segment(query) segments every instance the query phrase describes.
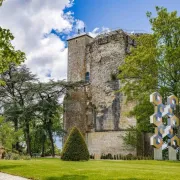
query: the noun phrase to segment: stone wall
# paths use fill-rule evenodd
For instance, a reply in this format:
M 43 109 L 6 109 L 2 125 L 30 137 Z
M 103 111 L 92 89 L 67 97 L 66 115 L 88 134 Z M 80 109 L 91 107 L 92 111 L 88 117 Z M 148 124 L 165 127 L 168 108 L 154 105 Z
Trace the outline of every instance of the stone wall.
M 86 69 L 85 64 L 85 57 L 86 45 L 92 41 L 92 38 L 89 36 L 85 34 L 83 34 L 68 40 L 68 81 L 76 82 L 79 81 L 84 80 L 85 78 Z
M 87 130 L 86 112 L 87 106 L 87 98 L 84 87 L 80 88 L 79 88 L 68 93 L 64 99 L 64 121 L 63 119 L 64 124 L 64 128 L 66 132 L 66 134 L 65 139 L 73 127 L 77 127 L 82 133 L 85 137 L 85 134 Z
M 119 92 L 115 92 L 120 89 L 121 84 L 119 80 L 117 80 L 118 67 L 124 63 L 124 59 L 128 49 L 130 45 L 130 40 L 126 37 L 129 37 L 121 30 L 117 30 L 119 31 L 114 31 L 108 34 L 101 35 L 94 39 L 91 43 L 87 45 L 86 52 L 86 68 L 90 73 L 90 84 L 89 93 L 91 97 L 91 102 L 95 108 L 96 112 L 96 117 L 94 120 L 94 131 L 108 131 L 106 130 L 112 131 L 116 131 L 122 129 L 127 129 L 131 125 L 135 125 L 136 123 L 135 119 L 132 116 L 131 118 L 127 117 L 127 112 L 132 109 L 135 103 L 126 104 L 124 96 Z
M 106 154 L 111 153 L 109 154 L 115 155 L 119 154 L 126 155 L 130 153 L 134 155 L 136 155 L 136 150 L 126 146 L 123 142 L 123 136 L 125 135 L 126 131 L 109 131 L 107 132 L 96 132 L 88 133 L 86 137 L 86 142 L 87 140 L 88 147 L 90 154 L 95 154 L 96 158 L 100 158 L 101 154 Z

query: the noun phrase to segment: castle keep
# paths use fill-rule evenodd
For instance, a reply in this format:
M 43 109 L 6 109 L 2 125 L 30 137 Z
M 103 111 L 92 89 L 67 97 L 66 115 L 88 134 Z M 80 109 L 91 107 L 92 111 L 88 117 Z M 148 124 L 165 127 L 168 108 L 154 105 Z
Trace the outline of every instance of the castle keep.
M 125 56 L 129 51 L 130 46 L 134 45 L 133 41 L 123 30 L 117 30 L 109 33 L 100 35 L 95 38 L 90 37 L 87 33 L 81 34 L 68 40 L 68 81 L 75 82 L 83 81 L 86 82 L 86 86 L 80 87 L 70 91 L 66 96 L 64 102 L 64 128 L 68 134 L 71 128 L 75 126 L 79 128 L 83 134 L 86 140 L 90 154 L 95 154 L 98 158 L 102 154 L 106 154 L 111 153 L 112 155 L 119 154 L 123 154 L 125 155 L 130 153 L 135 154 L 136 150 L 126 147 L 123 142 L 123 137 L 127 131 L 128 127 L 137 125 L 134 117 L 128 117 L 127 114 L 133 107 L 134 103 L 126 103 L 126 97 L 121 93 L 117 91 L 122 86 L 121 82 L 117 79 L 118 69 L 124 62 Z

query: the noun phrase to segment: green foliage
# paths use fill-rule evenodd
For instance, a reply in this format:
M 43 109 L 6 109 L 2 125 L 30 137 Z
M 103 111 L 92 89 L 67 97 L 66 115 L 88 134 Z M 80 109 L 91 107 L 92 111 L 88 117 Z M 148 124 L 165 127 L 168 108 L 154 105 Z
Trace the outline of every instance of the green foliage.
M 55 147 L 55 155 L 60 156 L 62 152 L 61 153 L 61 149 L 59 149 L 56 145 Z
M 89 153 L 87 147 L 87 146 L 83 137 L 79 130 L 75 127 L 71 130 L 71 131 L 69 136 L 64 146 L 62 153 L 61 159 L 67 161 L 74 161 L 89 160 Z
M 123 140 L 125 144 L 125 145 L 130 146 L 134 148 L 137 148 L 138 142 L 138 136 L 139 132 L 136 127 L 131 127 L 130 126 L 129 131 L 126 132 L 124 138 L 123 136 Z
M 156 57 L 156 61 L 158 65 L 158 86 L 159 92 L 163 95 L 164 99 L 167 95 L 173 94 L 179 97 L 180 95 L 180 81 L 179 83 L 180 76 L 179 72 L 180 66 L 180 43 L 179 39 L 180 29 L 180 18 L 177 13 L 177 11 L 174 11 L 169 13 L 166 8 L 160 7 L 156 7 L 157 14 L 158 16 L 154 18 L 150 15 L 148 16 L 151 24 L 152 25 L 153 35 L 156 40 L 157 44 L 158 56 Z
M 14 38 L 14 37 L 10 31 L 11 30 L 5 29 L 4 29 L 0 27 L 0 74 L 6 71 L 12 63 L 16 65 L 18 65 L 25 60 L 25 53 L 24 53 L 19 50 L 15 50 L 11 43 L 11 42 Z
M 4 117 L 1 116 L 0 119 L 0 143 L 3 147 L 7 149 L 11 149 L 12 148 L 12 144 L 15 144 L 17 141 L 17 137 L 22 137 L 23 133 L 22 134 L 22 130 L 19 130 L 15 132 L 13 128 L 13 124 L 10 122 L 5 121 Z
M 125 59 L 125 64 L 119 67 L 119 71 L 121 72 L 118 77 L 120 78 L 123 85 L 121 91 L 125 92 L 128 98 L 128 100 L 137 99 L 147 94 L 147 92 L 150 92 L 155 91 L 153 90 L 157 88 L 157 69 L 156 56 L 157 52 L 156 47 L 156 42 L 152 35 L 146 34 L 139 36 L 133 36 L 137 43 L 137 48 L 133 47 L 132 46 L 130 55 L 127 55 Z
M 118 76 L 123 84 L 121 90 L 127 97 L 127 101 L 132 100 L 138 102 L 134 109 L 130 113 L 131 116 L 135 116 L 137 121 L 137 131 L 141 131 L 152 132 L 152 127 L 149 121 L 149 116 L 153 114 L 153 105 L 149 101 L 149 95 L 154 91 L 158 90 L 158 66 L 156 62 L 156 56 L 158 53 L 156 47 L 156 41 L 153 35 L 145 34 L 144 35 L 133 37 L 137 43 L 137 47 L 131 49 L 131 54 L 127 56 L 126 55 L 125 64 L 120 67 L 119 69 L 121 73 Z

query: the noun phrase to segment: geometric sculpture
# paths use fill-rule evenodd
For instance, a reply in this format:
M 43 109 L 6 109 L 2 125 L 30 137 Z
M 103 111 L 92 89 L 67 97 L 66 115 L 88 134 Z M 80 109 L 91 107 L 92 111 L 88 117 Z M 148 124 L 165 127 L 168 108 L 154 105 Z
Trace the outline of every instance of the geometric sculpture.
M 150 140 L 151 145 L 154 145 L 152 146 L 158 149 L 162 147 L 163 143 L 163 141 L 161 137 L 155 134 L 155 135 L 152 136 Z
M 171 146 L 175 149 L 177 149 L 180 145 L 180 140 L 177 136 L 173 136 L 175 137 L 171 138 Z
M 154 114 L 150 116 L 150 123 L 155 125 L 155 133 L 150 139 L 150 144 L 155 148 L 160 150 L 157 151 L 155 151 L 160 153 L 163 149 L 170 147 L 174 149 L 176 151 L 171 150 L 171 155 L 172 153 L 172 152 L 176 152 L 177 148 L 179 148 L 180 146 L 180 139 L 175 133 L 173 129 L 179 126 L 180 124 L 179 119 L 175 116 L 174 111 L 176 108 L 177 103 L 178 105 L 178 99 L 176 96 L 172 95 L 167 98 L 167 105 L 164 105 L 162 102 L 162 97 L 159 93 L 155 92 L 150 95 L 150 101 L 155 107 L 155 112 Z M 164 118 L 168 121 L 165 123 L 163 122 Z M 163 141 L 163 138 L 166 138 L 166 142 Z

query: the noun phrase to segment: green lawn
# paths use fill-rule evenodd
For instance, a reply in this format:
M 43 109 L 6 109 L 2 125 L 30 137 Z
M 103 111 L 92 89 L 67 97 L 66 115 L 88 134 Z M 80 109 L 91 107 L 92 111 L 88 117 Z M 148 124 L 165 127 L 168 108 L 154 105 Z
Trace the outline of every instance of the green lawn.
M 0 171 L 12 174 L 34 179 L 53 180 L 95 180 L 93 179 L 102 180 L 111 179 L 142 180 L 162 180 L 160 179 L 169 180 L 180 180 L 180 162 L 162 161 L 147 161 L 143 160 L 129 161 L 98 161 L 94 160 L 86 162 L 68 162 L 62 161 L 58 159 L 39 159 L 35 160 L 19 160 L 15 161 L 9 160 L 0 160 Z

